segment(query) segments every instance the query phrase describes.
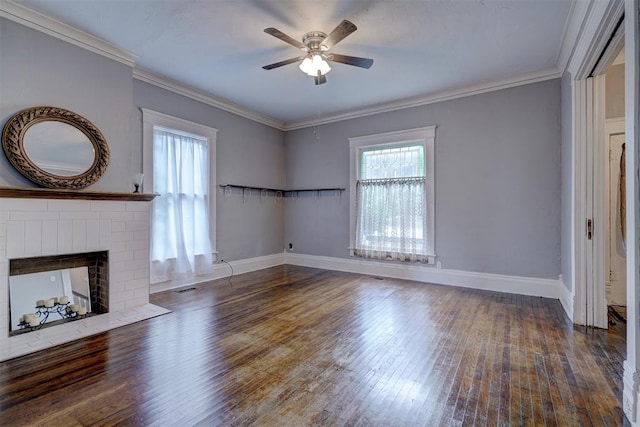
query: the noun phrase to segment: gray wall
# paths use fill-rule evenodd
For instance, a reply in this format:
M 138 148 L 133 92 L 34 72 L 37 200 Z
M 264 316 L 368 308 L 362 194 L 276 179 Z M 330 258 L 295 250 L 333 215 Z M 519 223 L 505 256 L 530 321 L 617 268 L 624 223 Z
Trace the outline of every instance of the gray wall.
M 562 77 L 561 82 L 561 112 L 562 134 L 561 165 L 562 176 L 561 191 L 561 272 L 565 286 L 571 292 L 573 276 L 571 265 L 572 220 L 573 216 L 572 207 L 572 190 L 573 168 L 574 159 L 573 156 L 572 126 L 573 102 L 572 77 L 569 72 L 565 72 Z
M 605 85 L 606 89 L 605 96 L 605 115 L 607 119 L 614 118 L 624 117 L 624 64 L 621 64 L 610 67 L 605 76 Z
M 2 126 L 15 113 L 25 108 L 41 105 L 49 105 L 68 109 L 88 119 L 101 130 L 109 144 L 111 155 L 111 163 L 104 176 L 89 188 L 93 190 L 132 191 L 131 146 L 140 141 L 134 141 L 131 132 L 133 106 L 132 97 L 132 71 L 130 67 L 0 17 L 0 119 Z M 36 186 L 13 169 L 5 156 L 0 155 L 0 186 L 31 187 Z
M 140 106 L 213 127 L 218 128 L 217 161 L 217 182 L 281 188 L 285 186 L 284 149 L 282 132 L 165 90 L 133 79 L 132 68 L 0 17 L 0 117 L 2 126 L 18 110 L 39 105 L 52 105 L 68 109 L 91 120 L 105 135 L 111 151 L 111 162 L 105 175 L 88 189 L 94 190 L 132 192 L 132 175 L 142 169 L 142 131 Z M 276 201 L 274 197 L 261 198 L 254 192 L 253 196 L 243 198 L 241 194 L 226 196 L 216 187 L 217 207 L 217 247 L 220 252 L 219 259 L 234 260 L 281 253 L 284 246 L 283 201 Z M 37 186 L 16 172 L 3 155 L 0 155 L 0 186 L 21 187 L 33 187 Z
M 131 191 L 132 173 L 141 170 L 142 144 L 139 106 L 218 128 L 217 182 L 279 188 L 348 187 L 349 181 L 348 137 L 438 124 L 436 143 L 436 252 L 444 268 L 555 279 L 560 271 L 561 183 L 560 81 L 556 80 L 321 126 L 318 139 L 311 128 L 284 133 L 132 78 L 131 68 L 12 22 L 0 18 L 0 115 L 3 123 L 19 109 L 48 104 L 69 109 L 92 120 L 107 137 L 113 159 L 106 175 L 90 189 L 113 191 Z M 225 261 L 279 253 L 287 243 L 292 242 L 295 252 L 348 258 L 349 220 L 348 194 L 303 195 L 295 200 L 279 201 L 273 197 L 261 198 L 256 192 L 246 198 L 237 193 L 227 196 L 217 188 L 217 248 Z M 0 159 L 0 186 L 28 187 L 34 185 L 16 173 L 2 155 Z
M 283 132 L 143 82 L 135 80 L 133 86 L 135 104 L 137 108 L 135 126 L 136 141 L 142 141 L 142 115 L 138 108 L 146 108 L 218 129 L 217 142 L 216 176 L 217 184 L 231 184 L 284 189 L 285 183 Z M 235 193 L 226 196 L 221 188 L 216 188 L 217 239 L 218 259 L 229 261 L 279 253 L 283 252 L 284 221 L 284 200 L 278 200 L 272 195 L 262 198 L 256 190 L 249 194 Z M 142 170 L 142 148 L 139 144 L 134 151 L 135 169 Z
M 544 82 L 408 109 L 320 126 L 320 140 L 316 139 L 310 128 L 288 132 L 285 136 L 287 183 L 288 188 L 311 187 L 349 187 L 349 137 L 379 133 L 437 124 L 435 148 L 436 164 L 435 193 L 436 226 L 435 239 L 436 251 L 443 268 L 489 273 L 556 279 L 560 273 L 561 171 L 560 79 Z M 296 253 L 348 258 L 349 230 L 349 199 L 348 191 L 341 198 L 325 197 L 302 198 L 286 204 L 285 243 L 292 243 Z

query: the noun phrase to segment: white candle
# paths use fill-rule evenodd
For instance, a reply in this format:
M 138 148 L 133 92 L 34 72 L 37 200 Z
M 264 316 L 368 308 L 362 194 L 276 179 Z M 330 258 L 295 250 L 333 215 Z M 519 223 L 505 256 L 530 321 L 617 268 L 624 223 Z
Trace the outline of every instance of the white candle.
M 48 308 L 54 307 L 55 303 L 53 299 L 48 299 L 47 301 L 46 299 L 44 306 Z
M 31 327 L 35 327 L 39 325 L 39 323 L 37 319 L 32 319 L 31 321 L 30 319 L 29 326 Z
M 24 315 L 24 320 L 27 324 L 28 323 L 32 320 L 35 320 L 35 315 L 33 313 L 29 313 Z
M 52 299 L 55 305 L 56 302 L 57 304 L 59 300 L 58 297 L 52 297 L 51 299 Z
M 87 309 L 84 307 L 80 307 L 78 311 L 78 315 L 86 315 L 87 313 Z
M 41 307 L 45 305 L 45 300 L 37 300 L 36 305 L 36 307 Z
M 79 308 L 80 307 L 76 304 L 71 304 L 71 306 L 69 308 L 71 312 L 77 312 Z
M 65 305 L 63 304 L 67 304 L 69 302 L 69 298 L 67 296 L 63 296 L 59 298 L 59 303 Z

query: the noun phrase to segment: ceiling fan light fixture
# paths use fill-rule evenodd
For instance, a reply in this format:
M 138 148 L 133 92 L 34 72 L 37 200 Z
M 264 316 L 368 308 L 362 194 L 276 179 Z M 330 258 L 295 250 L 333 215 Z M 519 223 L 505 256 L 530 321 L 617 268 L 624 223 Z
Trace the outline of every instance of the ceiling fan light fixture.
M 308 75 L 314 77 L 320 73 L 320 75 L 326 75 L 331 69 L 327 61 L 319 54 L 315 54 L 306 56 L 298 68 L 302 71 Z

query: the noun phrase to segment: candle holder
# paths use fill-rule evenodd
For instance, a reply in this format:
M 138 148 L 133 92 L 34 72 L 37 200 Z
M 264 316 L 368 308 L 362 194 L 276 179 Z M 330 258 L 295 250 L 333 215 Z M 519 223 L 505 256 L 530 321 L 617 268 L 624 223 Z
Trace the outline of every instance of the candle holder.
M 62 320 L 77 320 L 86 317 L 88 314 L 79 314 L 78 310 L 73 311 L 71 305 L 76 305 L 69 302 L 63 304 L 56 301 L 52 307 L 47 307 L 44 305 L 39 305 L 34 308 L 36 309 L 35 316 L 38 320 L 38 324 L 34 325 L 26 319 L 24 319 L 17 325 L 22 329 L 28 329 L 32 331 L 41 329 L 47 321 L 51 314 L 58 314 Z
M 133 177 L 134 193 L 139 193 L 140 191 L 140 187 L 142 186 L 144 175 L 141 173 L 135 173 Z

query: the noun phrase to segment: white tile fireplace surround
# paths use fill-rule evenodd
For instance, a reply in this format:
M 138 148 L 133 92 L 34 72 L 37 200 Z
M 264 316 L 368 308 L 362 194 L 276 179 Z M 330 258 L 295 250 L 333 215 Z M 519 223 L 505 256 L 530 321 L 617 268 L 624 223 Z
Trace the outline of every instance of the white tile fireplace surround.
M 12 189 L 2 188 L 0 192 L 0 361 L 9 359 L 170 312 L 149 302 L 149 210 L 151 197 L 124 195 L 120 193 L 97 193 L 31 189 Z M 95 251 L 109 251 L 109 312 L 28 333 L 9 337 L 9 260 L 14 259 L 90 252 Z

